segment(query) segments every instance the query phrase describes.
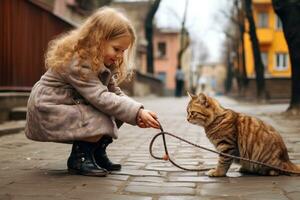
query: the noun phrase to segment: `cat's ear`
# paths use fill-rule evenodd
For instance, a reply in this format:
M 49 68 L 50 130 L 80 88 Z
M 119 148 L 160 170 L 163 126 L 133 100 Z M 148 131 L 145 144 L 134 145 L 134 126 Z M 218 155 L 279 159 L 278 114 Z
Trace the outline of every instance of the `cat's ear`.
M 205 94 L 201 93 L 198 94 L 198 95 L 200 103 L 202 104 L 205 103 L 206 99 L 206 98 Z
M 205 106 L 205 107 L 209 107 L 208 97 L 203 93 L 199 93 L 198 97 L 201 104 Z
M 197 96 L 188 92 L 187 91 L 188 96 L 192 99 L 196 98 Z

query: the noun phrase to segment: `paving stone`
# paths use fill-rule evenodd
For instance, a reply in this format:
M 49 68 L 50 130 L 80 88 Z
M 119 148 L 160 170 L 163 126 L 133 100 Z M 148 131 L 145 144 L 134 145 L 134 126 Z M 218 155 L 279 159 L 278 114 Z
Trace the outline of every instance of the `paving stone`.
M 131 165 L 122 165 L 122 168 L 125 170 L 139 170 L 143 169 L 143 167 Z
M 298 177 L 289 177 L 289 179 L 285 179 L 281 181 L 278 181 L 277 184 L 279 188 L 281 188 L 285 191 L 289 193 L 292 192 L 296 192 L 300 191 L 300 182 Z
M 169 177 L 176 176 L 198 176 L 200 172 L 191 171 L 187 171 L 181 170 L 182 171 L 175 172 L 171 172 L 167 173 L 169 174 Z
M 127 185 L 130 186 L 137 186 L 135 185 L 142 186 L 151 186 L 168 187 L 186 187 L 195 188 L 196 186 L 196 184 L 195 183 L 179 182 L 158 182 L 154 183 L 148 182 L 131 182 Z
M 99 188 L 99 192 L 95 191 L 88 191 L 72 192 L 72 194 L 70 194 L 64 195 L 69 199 L 81 199 L 86 200 L 84 199 L 95 200 L 135 200 L 152 200 L 152 197 L 142 196 L 130 195 L 110 194 L 105 193 L 105 191 L 102 191 L 101 188 Z
M 49 196 L 53 195 L 56 196 L 60 196 L 65 193 L 69 191 L 69 188 L 65 187 L 59 187 L 53 183 L 42 184 L 38 183 L 34 184 L 25 184 L 17 183 L 13 183 L 0 188 L 0 194 L 3 195 L 30 195 L 45 196 L 43 195 Z
M 287 196 L 289 200 L 299 200 L 300 198 L 300 191 L 296 191 L 298 192 L 291 192 L 286 194 L 286 196 Z
M 111 174 L 116 175 L 124 175 L 139 176 L 160 176 L 158 172 L 154 171 L 138 170 L 123 169 L 120 171 L 116 171 L 111 173 Z
M 199 200 L 199 197 L 193 196 L 163 196 L 158 199 L 160 200 Z M 200 199 L 202 200 L 202 198 Z
M 107 177 L 107 178 L 117 180 L 123 181 L 127 181 L 129 178 L 129 176 L 127 175 L 115 175 L 109 174 Z
M 158 183 L 165 182 L 166 179 L 162 177 L 146 177 L 148 178 L 140 177 L 134 177 L 130 180 L 132 181 L 141 182 L 149 182 Z
M 168 187 L 150 186 L 127 186 L 125 189 L 126 192 L 128 192 L 152 195 L 156 194 L 157 195 L 165 195 L 176 194 L 187 195 L 191 195 L 195 194 L 195 189 L 186 187 Z
M 198 165 L 203 163 L 203 156 L 198 154 L 191 154 L 190 157 L 186 158 L 176 158 L 176 160 L 175 161 L 179 163 L 194 165 Z
M 171 172 L 178 171 L 182 171 L 182 170 L 174 166 L 147 166 L 144 168 L 148 170 L 163 171 Z
M 262 193 L 247 195 L 246 196 L 242 195 L 241 194 L 241 199 L 244 200 L 255 200 L 262 199 L 279 200 L 288 200 L 290 199 L 283 194 L 276 192 L 271 192 L 273 191 L 266 193 Z
M 232 184 L 224 183 L 209 183 L 205 184 L 202 184 L 198 190 L 197 189 L 197 194 L 207 196 L 211 195 L 226 196 L 233 196 L 248 195 L 255 194 L 266 193 L 266 191 L 271 191 L 281 195 L 282 191 L 282 190 L 278 189 L 275 185 L 269 184 L 270 185 L 260 183 L 252 184 L 245 184 L 247 183 L 242 184 L 238 184 L 230 183 Z
M 224 196 L 220 197 L 216 196 L 200 196 L 197 195 L 193 196 L 162 196 L 158 199 L 161 200 L 240 200 L 240 198 L 239 197 L 229 196 Z
M 67 198 L 63 196 L 59 195 L 52 195 L 54 194 L 48 195 L 36 195 L 34 194 L 30 195 L 26 195 L 18 194 L 20 195 L 11 194 L 7 194 L 1 195 L 0 193 L 0 199 L 3 200 L 13 200 L 11 199 L 30 200 L 34 199 L 41 200 L 54 200 L 52 199 L 59 200 L 67 200 Z
M 123 165 L 130 166 L 135 166 L 144 167 L 146 164 L 143 162 L 129 162 L 127 161 L 123 163 Z
M 208 183 L 213 183 L 218 182 L 216 183 L 220 182 L 224 183 L 225 182 L 229 182 L 228 178 L 224 177 L 225 178 L 213 178 L 205 176 L 200 176 L 198 177 L 171 177 L 170 176 L 169 181 L 174 182 L 172 181 L 179 182 L 198 182 L 203 183 L 201 182 Z

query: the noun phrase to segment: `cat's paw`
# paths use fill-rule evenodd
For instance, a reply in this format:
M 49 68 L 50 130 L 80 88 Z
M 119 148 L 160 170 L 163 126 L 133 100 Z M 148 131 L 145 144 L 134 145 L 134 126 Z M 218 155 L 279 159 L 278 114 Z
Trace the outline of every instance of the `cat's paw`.
M 223 177 L 227 174 L 222 171 L 215 169 L 210 169 L 207 173 L 208 176 L 211 177 Z
M 269 173 L 270 176 L 278 176 L 279 174 L 279 172 L 274 170 L 270 170 Z

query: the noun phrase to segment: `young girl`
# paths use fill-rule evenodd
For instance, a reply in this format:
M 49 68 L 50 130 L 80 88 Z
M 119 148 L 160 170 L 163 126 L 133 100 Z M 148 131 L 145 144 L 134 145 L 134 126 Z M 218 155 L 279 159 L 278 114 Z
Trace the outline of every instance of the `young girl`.
M 112 142 L 112 138 L 117 139 L 119 126 L 124 122 L 144 128 L 159 128 L 156 113 L 143 109 L 142 104 L 135 101 L 124 94 L 116 85 L 127 77 L 126 68 L 132 58 L 132 54 L 136 39 L 133 27 L 126 17 L 112 8 L 105 7 L 100 9 L 90 17 L 86 21 L 82 26 L 50 42 L 46 55 L 46 65 L 47 71 L 34 86 L 28 101 L 27 124 L 24 132 L 29 139 L 40 141 L 73 143 L 72 150 L 67 163 L 69 172 L 84 175 L 105 176 L 109 171 L 121 169 L 121 165 L 112 163 L 108 158 L 106 152 L 106 147 Z

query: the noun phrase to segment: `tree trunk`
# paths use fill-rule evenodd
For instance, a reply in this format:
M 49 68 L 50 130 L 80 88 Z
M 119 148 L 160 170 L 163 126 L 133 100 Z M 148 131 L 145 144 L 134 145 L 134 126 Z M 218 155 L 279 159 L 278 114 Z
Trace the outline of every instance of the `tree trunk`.
M 157 11 L 159 7 L 161 0 L 155 0 L 148 13 L 145 20 L 145 35 L 147 42 L 147 72 L 153 74 L 154 72 L 154 67 L 153 62 L 154 58 L 153 53 L 153 21 L 155 14 Z
M 225 88 L 225 94 L 227 94 L 231 92 L 232 86 L 233 76 L 234 76 L 232 67 L 233 63 L 230 61 L 230 57 L 229 53 L 230 55 L 231 50 L 227 50 L 227 61 L 226 65 L 227 69 L 225 83 L 224 82 Z
M 249 31 L 252 47 L 253 52 L 255 69 L 256 77 L 257 98 L 260 99 L 266 98 L 265 84 L 264 73 L 264 66 L 261 57 L 260 49 L 258 40 L 256 32 L 256 27 L 253 16 L 252 5 L 252 0 L 245 0 L 245 11 L 249 24 Z
M 300 113 L 300 25 L 299 27 L 300 21 L 300 0 L 272 0 L 274 10 L 281 20 L 283 25 L 283 29 L 286 41 L 287 41 L 289 52 L 291 64 L 291 69 L 292 73 L 291 78 L 291 94 L 290 105 L 288 110 L 293 112 Z
M 180 49 L 177 55 L 177 69 L 181 69 L 182 63 L 181 64 L 182 60 L 182 57 L 186 49 L 189 47 L 190 43 L 189 38 L 189 34 L 187 30 L 185 29 L 184 28 L 181 32 L 181 42 L 182 40 L 180 47 Z
M 246 88 L 248 85 L 249 81 L 247 75 L 246 68 L 245 51 L 244 37 L 245 29 L 245 25 L 244 20 L 245 22 L 245 16 L 243 11 L 245 6 L 244 1 L 241 1 L 241 9 L 239 11 L 239 30 L 240 34 L 241 50 L 242 58 L 241 56 L 242 72 L 242 78 L 243 88 Z
M 189 35 L 188 31 L 185 27 L 187 13 L 188 1 L 190 0 L 186 0 L 184 14 L 183 19 L 181 23 L 181 27 L 180 42 L 180 49 L 177 55 L 177 69 L 181 69 L 181 66 L 182 56 L 185 51 L 188 47 L 190 43 L 189 40 Z

